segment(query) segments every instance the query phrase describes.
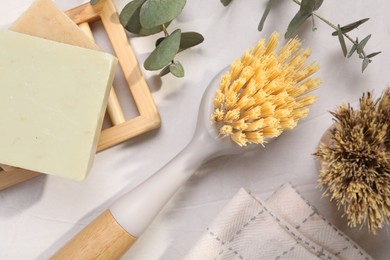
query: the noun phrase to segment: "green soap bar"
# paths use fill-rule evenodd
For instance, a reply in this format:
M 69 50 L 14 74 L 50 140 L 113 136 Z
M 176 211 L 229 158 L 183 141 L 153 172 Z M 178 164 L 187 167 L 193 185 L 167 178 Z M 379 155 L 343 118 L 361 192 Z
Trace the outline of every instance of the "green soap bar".
M 117 63 L 117 59 L 109 54 L 5 30 L 0 30 L 0 163 L 43 173 L 79 180 L 84 179 L 92 164 L 101 130 L 105 110 Z

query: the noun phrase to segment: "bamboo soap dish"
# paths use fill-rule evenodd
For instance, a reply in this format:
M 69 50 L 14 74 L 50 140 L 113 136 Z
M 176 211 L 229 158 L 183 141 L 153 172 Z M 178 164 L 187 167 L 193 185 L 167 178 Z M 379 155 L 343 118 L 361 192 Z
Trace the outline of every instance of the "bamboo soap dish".
M 95 5 L 87 3 L 64 12 L 73 22 L 69 21 L 57 7 L 53 4 L 51 0 L 37 0 L 30 9 L 33 13 L 34 9 L 41 11 L 45 8 L 47 13 L 43 14 L 55 18 L 54 26 L 63 25 L 65 29 L 73 29 L 75 22 L 83 32 L 89 37 L 89 41 L 79 42 L 71 42 L 64 33 L 54 34 L 50 34 L 50 30 L 30 29 L 34 27 L 24 25 L 12 27 L 9 29 L 61 42 L 68 43 L 94 49 L 98 49 L 94 42 L 93 35 L 89 24 L 99 21 L 101 21 L 108 38 L 117 57 L 139 115 L 130 119 L 126 119 L 121 105 L 114 89 L 112 87 L 108 100 L 107 113 L 113 125 L 102 130 L 98 144 L 97 151 L 103 150 L 125 141 L 131 138 L 159 127 L 160 125 L 160 117 L 149 89 L 140 69 L 135 55 L 129 43 L 125 32 L 119 21 L 119 17 L 115 7 L 111 0 L 101 0 Z M 40 175 L 40 173 L 5 165 L 0 165 L 0 190 L 4 189 L 24 181 Z M 34 15 L 24 18 L 35 20 Z

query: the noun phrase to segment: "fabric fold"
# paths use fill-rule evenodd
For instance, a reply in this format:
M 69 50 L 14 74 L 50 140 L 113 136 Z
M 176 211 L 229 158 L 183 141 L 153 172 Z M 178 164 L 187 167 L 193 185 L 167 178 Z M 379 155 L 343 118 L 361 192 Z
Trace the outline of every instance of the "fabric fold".
M 373 259 L 349 238 L 317 213 L 315 209 L 300 196 L 290 184 L 285 184 L 278 189 L 267 201 L 263 201 L 242 188 L 224 208 L 212 223 L 194 247 L 190 250 L 185 259 L 189 260 L 194 259 L 322 259 Z

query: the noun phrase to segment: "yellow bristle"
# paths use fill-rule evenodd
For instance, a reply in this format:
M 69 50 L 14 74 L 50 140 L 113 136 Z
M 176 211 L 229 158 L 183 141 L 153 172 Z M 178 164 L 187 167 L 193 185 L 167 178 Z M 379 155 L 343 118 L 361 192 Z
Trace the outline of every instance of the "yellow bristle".
M 307 78 L 304 82 L 306 83 L 304 83 L 307 87 L 307 89 L 306 93 L 308 93 L 313 90 L 317 88 L 321 84 L 321 80 L 318 78 L 312 79 L 314 78 Z
M 292 54 L 298 50 L 301 45 L 301 43 L 298 39 L 294 38 L 295 39 L 290 39 L 287 43 L 278 53 L 278 59 L 280 63 L 284 63 L 285 62 L 290 58 Z
M 274 127 L 278 125 L 279 121 L 279 120 L 271 116 L 269 117 L 264 118 L 264 127 Z
M 291 96 L 296 98 L 305 93 L 308 91 L 308 88 L 306 84 L 304 83 L 302 83 L 302 84 L 295 87 L 289 90 L 289 92 L 288 92 Z
M 223 93 L 228 89 L 232 81 L 231 74 L 226 74 L 221 77 L 219 90 Z
M 230 76 L 233 80 L 236 79 L 237 79 L 243 68 L 244 67 L 241 61 L 239 60 L 236 61 L 232 64 L 229 72 Z
M 247 96 L 243 96 L 237 103 L 237 107 L 241 109 L 241 110 L 245 110 L 250 108 L 255 105 L 255 99 L 251 97 L 248 98 Z
M 248 125 L 246 124 L 244 119 L 241 119 L 232 123 L 232 127 L 237 130 L 243 130 L 247 129 Z
M 241 117 L 245 119 L 246 120 L 255 120 L 259 118 L 261 114 L 261 108 L 259 106 L 255 106 L 257 107 L 254 107 L 241 113 Z
M 307 50 L 301 50 L 296 53 L 287 63 L 286 66 L 293 69 L 293 71 L 295 71 L 301 68 L 305 63 L 307 59 L 310 55 L 311 54 L 311 50 L 309 49 L 305 49 Z
M 298 50 L 302 43 L 297 39 L 290 40 L 279 51 L 275 51 L 278 44 L 278 35 L 274 32 L 265 45 L 264 40 L 260 40 L 254 49 L 246 51 L 240 59 L 233 63 L 228 73 L 221 78 L 220 88 L 213 101 L 215 111 L 211 118 L 218 122 L 223 121 L 224 125 L 219 130 L 221 136 L 229 136 L 236 143 L 241 146 L 245 146 L 249 143 L 258 143 L 263 144 L 266 138 L 271 138 L 279 136 L 285 130 L 294 128 L 299 120 L 307 116 L 309 109 L 306 107 L 315 102 L 315 98 L 306 94 L 319 86 L 320 80 L 309 77 L 320 68 L 315 62 L 307 66 L 306 61 L 310 54 L 310 50 Z
M 256 86 L 256 81 L 252 78 L 247 84 L 245 88 L 243 89 L 242 96 L 246 96 L 249 97 L 253 96 L 256 92 L 258 88 L 257 84 Z
M 261 105 L 267 100 L 266 97 L 268 96 L 266 92 L 264 90 L 260 89 L 257 93 L 253 95 L 253 97 L 255 100 L 255 104 L 257 105 Z
M 221 91 L 219 88 L 216 93 L 216 95 L 213 101 L 213 104 L 215 108 L 221 108 L 221 107 L 225 100 L 225 96 Z
M 245 81 L 245 83 L 249 81 L 254 74 L 255 72 L 253 67 L 251 66 L 247 66 L 243 68 L 239 77 L 240 79 L 244 79 Z
M 238 109 L 232 109 L 234 110 L 229 110 L 225 115 L 223 119 L 225 121 L 223 122 L 229 123 L 227 122 L 232 122 L 239 119 L 240 115 L 240 110 Z
M 238 93 L 243 86 L 244 88 L 244 86 L 247 81 L 245 78 L 239 78 L 233 82 L 230 87 L 230 90 L 235 92 Z
M 279 119 L 280 120 L 285 119 L 283 118 L 288 118 L 290 116 L 291 112 L 290 110 L 286 109 L 277 109 L 274 114 L 274 117 Z
M 248 141 L 248 142 L 257 144 L 261 144 L 264 143 L 264 137 L 262 133 L 256 132 L 245 132 L 245 135 Z
M 251 51 L 252 50 L 247 50 L 241 58 L 241 62 L 243 65 L 244 66 L 249 66 L 254 62 L 255 58 L 252 54 Z
M 291 114 L 292 116 L 295 120 L 299 120 L 304 118 L 308 115 L 309 109 L 305 107 L 304 107 L 302 108 L 301 108 L 293 110 Z
M 242 131 L 238 131 L 231 134 L 231 136 L 232 140 L 238 144 L 240 146 L 246 146 L 248 141 L 245 135 Z
M 296 101 L 302 106 L 306 106 L 305 107 L 310 105 L 314 103 L 315 103 L 316 99 L 316 97 L 312 96 L 305 96 L 300 98 Z
M 231 135 L 233 130 L 232 126 L 228 125 L 226 125 L 222 126 L 219 130 L 219 134 L 222 136 L 224 136 Z
M 224 105 L 225 109 L 230 110 L 234 108 L 238 100 L 237 93 L 233 91 L 227 91 L 226 94 L 225 99 L 225 103 Z
M 252 52 L 253 56 L 256 57 L 261 57 L 265 52 L 265 44 L 264 46 L 265 40 L 263 39 L 261 39 L 257 44 L 253 51 Z
M 248 123 L 248 125 L 246 129 L 246 131 L 256 131 L 263 127 L 264 127 L 264 119 L 262 118 L 260 119 L 259 119 L 250 123 Z
M 223 111 L 219 109 L 215 109 L 214 113 L 211 115 L 211 119 L 213 122 L 217 122 L 222 121 L 224 117 L 224 113 Z
M 267 43 L 265 49 L 266 47 L 265 54 L 269 54 L 273 53 L 275 49 L 279 43 L 278 41 L 279 37 L 280 36 L 276 33 L 272 33 L 272 34 L 269 39 Z
M 319 68 L 318 64 L 314 63 L 312 64 L 311 64 L 305 68 L 299 71 L 295 74 L 293 78 L 297 83 L 300 82 L 313 74 L 319 70 Z
M 265 117 L 272 116 L 275 110 L 275 106 L 276 107 L 272 102 L 269 101 L 264 102 L 261 106 L 261 113 L 262 117 Z
M 272 138 L 277 137 L 281 134 L 281 131 L 275 127 L 265 127 L 267 128 L 263 128 L 263 135 L 268 138 Z
M 280 124 L 282 129 L 284 130 L 288 130 L 293 129 L 297 124 L 297 120 L 296 122 L 293 118 L 289 117 L 288 118 L 284 118 L 280 119 Z

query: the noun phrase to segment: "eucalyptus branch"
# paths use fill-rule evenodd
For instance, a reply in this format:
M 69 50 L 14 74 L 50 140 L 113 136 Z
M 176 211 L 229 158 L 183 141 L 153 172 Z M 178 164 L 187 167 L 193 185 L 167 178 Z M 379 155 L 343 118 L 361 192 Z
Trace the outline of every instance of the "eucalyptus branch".
M 366 36 L 363 40 L 359 41 L 357 37 L 355 41 L 351 36 L 350 37 L 347 33 L 357 28 L 362 24 L 368 21 L 368 18 L 362 19 L 344 26 L 336 25 L 315 12 L 321 7 L 323 0 L 291 0 L 300 7 L 298 11 L 289 24 L 285 35 L 286 39 L 292 37 L 304 22 L 310 17 L 312 21 L 312 30 L 315 31 L 316 29 L 314 17 L 320 20 L 335 30 L 332 34 L 332 36 L 337 36 L 339 40 L 344 56 L 348 58 L 352 56 L 356 52 L 361 60 L 362 58 L 362 70 L 363 72 L 372 60 L 373 57 L 381 53 L 382 52 L 375 52 L 367 55 L 364 48 L 371 36 L 371 35 Z M 275 0 L 268 0 L 268 2 L 258 27 L 259 31 L 263 29 L 265 21 Z M 345 38 L 353 44 L 349 51 L 345 43 Z M 221 1 L 224 5 L 228 5 L 231 1 Z
M 154 71 L 161 70 L 159 75 L 163 76 L 170 73 L 177 77 L 184 77 L 184 69 L 180 62 L 175 60 L 177 53 L 202 43 L 205 40 L 201 34 L 194 32 L 182 32 L 179 28 L 170 33 L 168 32 L 167 28 L 174 19 L 180 14 L 186 3 L 186 0 L 167 0 L 163 1 L 149 0 L 131 0 L 122 10 L 119 16 L 120 24 L 129 32 L 141 36 L 147 36 L 162 32 L 164 33 L 164 37 L 159 38 L 156 42 L 156 47 L 147 58 L 144 63 L 144 69 Z M 95 4 L 100 0 L 90 0 L 91 5 Z

